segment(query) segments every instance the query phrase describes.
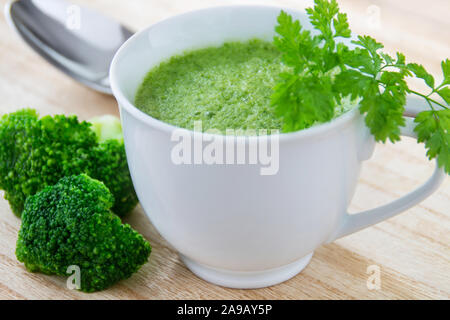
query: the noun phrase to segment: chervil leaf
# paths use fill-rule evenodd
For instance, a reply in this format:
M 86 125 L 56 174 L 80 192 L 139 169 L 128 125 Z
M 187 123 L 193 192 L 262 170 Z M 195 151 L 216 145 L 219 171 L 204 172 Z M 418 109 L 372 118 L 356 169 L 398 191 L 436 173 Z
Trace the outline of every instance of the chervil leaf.
M 356 44 L 366 49 L 372 59 L 372 63 L 374 68 L 377 70 L 381 69 L 382 60 L 379 54 L 378 55 L 378 50 L 383 49 L 383 44 L 379 43 L 374 39 L 368 36 L 358 36 L 358 41 L 352 41 L 352 43 Z
M 347 19 L 347 15 L 344 13 L 338 13 L 337 18 L 333 19 L 333 25 L 335 29 L 335 37 L 340 37 L 349 38 L 351 35 L 351 31 L 349 28 L 348 20 Z
M 329 2 L 325 0 L 314 0 L 315 5 L 313 9 L 311 8 L 306 9 L 307 14 L 310 16 L 310 22 L 316 29 L 320 30 L 323 38 L 328 40 L 333 38 L 333 31 L 331 27 L 331 22 L 333 18 L 339 11 L 338 5 L 336 0 L 332 0 Z
M 405 66 L 406 60 L 405 56 L 403 56 L 405 55 L 399 52 L 397 52 L 396 55 L 397 59 L 396 64 L 398 65 Z
M 358 69 L 362 72 L 372 75 L 374 77 L 376 77 L 379 71 L 379 70 L 373 62 L 373 59 L 370 54 L 368 50 L 362 49 L 358 47 L 353 50 L 346 52 L 342 55 L 343 62 L 347 65 L 353 68 Z
M 404 126 L 404 120 L 401 112 L 391 112 L 396 110 L 391 108 L 390 101 L 381 95 L 376 95 L 371 98 L 368 97 L 362 100 L 360 109 L 362 112 L 366 112 L 366 116 L 365 120 L 367 125 L 377 141 L 386 142 L 388 139 L 395 142 L 400 140 L 400 131 L 399 126 Z M 395 118 L 391 117 L 395 114 Z
M 286 116 L 290 113 L 296 113 L 296 110 L 291 110 L 291 106 L 294 107 L 297 105 L 296 101 L 297 97 L 290 92 L 295 92 L 295 85 L 298 80 L 298 76 L 294 74 L 282 73 L 280 76 L 281 79 L 275 87 L 272 96 L 272 104 L 276 107 L 275 112 L 280 116 L 284 116 L 286 122 L 293 122 L 296 120 Z
M 437 93 L 449 104 L 450 96 L 450 62 L 448 58 L 441 64 L 444 77 L 442 84 L 436 87 L 433 76 L 421 65 L 414 63 L 407 64 L 405 56 L 397 52 L 395 58 L 382 52 L 383 45 L 369 36 L 358 36 L 358 40 L 352 41 L 357 47 L 351 48 L 338 40 L 343 37 L 347 38 L 351 36 L 346 14 L 340 13 L 336 0 L 315 0 L 314 8 L 307 8 L 311 23 L 319 33 L 314 35 L 302 29 L 301 25 L 284 12 L 279 15 L 276 31 L 278 36 L 273 39 L 275 44 L 282 54 L 282 61 L 291 67 L 291 71 L 282 74 L 272 96 L 272 104 L 284 123 L 284 131 L 293 131 L 307 128 L 318 122 L 330 121 L 333 117 L 336 105 L 342 103 L 344 98 L 360 102 L 360 111 L 365 117 L 366 124 L 377 141 L 385 142 L 389 140 L 393 142 L 400 140 L 401 127 L 406 123 L 403 116 L 407 93 L 417 94 L 426 100 L 432 110 L 427 113 L 421 113 L 416 120 L 418 124 L 416 128 L 420 141 L 425 142 L 430 158 L 438 157 L 438 163 L 450 173 L 449 154 L 449 137 L 450 119 L 448 107 L 430 97 Z M 431 93 L 425 94 L 411 90 L 404 79 L 408 76 L 414 76 L 422 79 L 432 89 Z M 433 104 L 443 108 L 435 111 Z
M 437 130 L 437 128 L 438 122 L 436 122 L 435 113 L 435 111 L 423 111 L 418 114 L 415 119 L 415 123 L 418 123 L 415 128 L 414 131 L 417 133 L 419 142 L 423 142 L 429 140 L 433 133 L 433 132 Z
M 278 18 L 278 24 L 275 30 L 278 35 L 274 39 L 274 44 L 282 53 L 282 61 L 292 68 L 292 73 L 281 74 L 281 79 L 275 87 L 272 97 L 272 104 L 276 109 L 276 113 L 284 119 L 284 131 L 293 131 L 310 127 L 316 122 L 325 122 L 333 118 L 336 101 L 333 89 L 333 71 L 338 65 L 342 64 L 340 55 L 335 52 L 335 48 L 340 52 L 346 49 L 341 45 L 335 46 L 334 37 L 343 37 L 350 33 L 345 14 L 338 15 L 338 9 L 336 1 L 332 1 L 329 6 L 327 0 L 316 0 L 316 8 L 307 10 L 312 22 L 323 34 L 312 37 L 309 31 L 304 31 L 298 21 L 293 21 L 292 17 L 285 12 L 281 12 Z M 336 29 L 333 33 L 332 25 Z
M 387 54 L 381 52 L 380 54 L 385 61 L 386 64 L 393 64 L 393 60 L 392 57 L 391 57 Z
M 425 111 L 418 114 L 415 120 L 416 124 L 415 131 L 418 135 L 418 142 L 425 142 L 425 145 L 428 150 L 427 154 L 430 160 L 438 157 L 438 162 L 439 166 L 444 168 L 447 173 L 450 173 L 450 110 L 446 109 L 447 110 L 431 111 Z
M 449 87 L 445 87 L 436 92 L 444 99 L 444 101 L 448 104 L 446 105 L 450 105 L 450 89 Z
M 365 95 L 366 92 L 369 91 L 372 86 L 377 86 L 376 82 L 373 78 L 353 69 L 348 69 L 339 73 L 336 77 L 334 84 L 334 90 L 339 93 L 343 97 L 350 96 L 352 100 L 354 100 Z
M 276 107 L 276 114 L 284 117 L 284 131 L 295 131 L 310 127 L 316 122 L 325 122 L 330 120 L 334 115 L 335 104 L 332 89 L 332 81 L 330 76 L 326 77 L 317 77 L 313 75 L 306 77 L 299 77 L 295 75 L 285 73 L 281 75 L 283 79 L 275 88 L 272 98 L 272 102 Z
M 299 21 L 293 21 L 292 17 L 282 10 L 278 17 L 277 22 L 278 20 L 278 25 L 276 26 L 275 31 L 285 39 L 290 39 L 292 40 L 297 39 L 302 28 Z M 276 37 L 275 39 L 281 40 L 281 38 Z M 287 49 L 292 49 L 290 45 Z M 294 43 L 285 43 L 287 44 L 291 44 L 292 45 Z M 284 49 L 286 48 L 280 48 L 281 49 L 279 50 Z
M 384 142 L 389 139 L 393 142 L 400 140 L 400 127 L 404 125 L 404 118 L 403 118 L 405 94 L 399 89 L 394 86 L 389 86 L 382 94 L 379 90 L 378 84 L 376 82 L 372 82 L 371 86 L 365 93 L 360 105 L 360 112 L 366 114 L 365 120 L 367 125 L 377 141 Z
M 352 41 L 356 44 L 358 44 L 370 51 L 368 52 L 374 53 L 383 48 L 384 46 L 380 43 L 379 43 L 374 39 L 369 36 L 358 36 L 358 41 Z
M 423 79 L 428 86 L 433 89 L 434 89 L 434 79 L 432 75 L 428 73 L 422 65 L 415 63 L 409 63 L 407 66 L 408 69 L 416 75 L 416 77 Z
M 278 24 L 275 30 L 280 36 L 274 37 L 274 44 L 282 53 L 282 59 L 285 64 L 298 69 L 302 69 L 304 65 L 312 55 L 316 44 L 312 38 L 309 31 L 303 31 L 299 21 L 293 21 L 292 17 L 282 10 L 278 18 Z
M 443 85 L 444 84 L 450 84 L 450 60 L 448 59 L 444 60 L 446 61 L 442 61 L 441 65 L 444 77 Z

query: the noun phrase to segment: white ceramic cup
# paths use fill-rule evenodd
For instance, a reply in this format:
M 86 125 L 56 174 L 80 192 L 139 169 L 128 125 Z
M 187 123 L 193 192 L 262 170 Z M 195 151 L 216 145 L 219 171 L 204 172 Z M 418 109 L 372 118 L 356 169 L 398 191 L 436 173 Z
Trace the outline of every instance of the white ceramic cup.
M 249 5 L 215 7 L 187 13 L 161 21 L 138 33 L 128 40 L 118 52 L 112 64 L 110 78 L 114 95 L 119 103 L 129 167 L 138 197 L 146 213 L 157 230 L 179 253 L 186 266 L 200 277 L 215 284 L 236 288 L 259 288 L 283 282 L 300 272 L 309 262 L 315 249 L 321 245 L 389 218 L 417 204 L 435 191 L 444 179 L 444 172 L 438 168 L 424 185 L 407 195 L 387 205 L 354 215 L 347 214 L 347 209 L 353 196 L 362 162 L 371 158 L 375 144 L 357 108 L 330 122 L 299 132 L 279 135 L 279 173 L 271 176 L 260 176 L 259 167 L 250 165 L 175 165 L 171 160 L 171 152 L 175 142 L 170 141 L 172 133 L 176 128 L 151 117 L 137 109 L 133 104 L 136 91 L 150 69 L 173 55 L 192 49 L 219 45 L 227 41 L 257 38 L 268 40 L 273 38 L 279 7 Z M 301 21 L 306 28 L 311 28 L 305 13 L 294 10 L 284 9 Z M 402 135 L 414 137 L 412 120 L 408 119 Z M 189 132 L 193 139 L 202 139 L 202 134 Z M 229 136 L 223 139 L 235 139 Z

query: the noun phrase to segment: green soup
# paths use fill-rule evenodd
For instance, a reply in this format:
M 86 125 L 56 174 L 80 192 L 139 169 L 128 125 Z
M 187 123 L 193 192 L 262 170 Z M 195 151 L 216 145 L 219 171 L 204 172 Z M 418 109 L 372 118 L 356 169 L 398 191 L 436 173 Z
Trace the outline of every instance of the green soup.
M 212 47 L 193 51 L 174 57 L 154 68 L 149 72 L 136 94 L 135 105 L 141 110 L 155 118 L 176 126 L 193 130 L 195 121 L 202 121 L 202 130 L 217 129 L 225 133 L 225 129 L 268 129 L 282 129 L 283 121 L 274 114 L 274 110 L 270 103 L 270 99 L 274 86 L 279 78 L 280 73 L 289 68 L 282 63 L 280 54 L 272 43 L 254 39 L 247 42 L 229 42 L 219 47 Z

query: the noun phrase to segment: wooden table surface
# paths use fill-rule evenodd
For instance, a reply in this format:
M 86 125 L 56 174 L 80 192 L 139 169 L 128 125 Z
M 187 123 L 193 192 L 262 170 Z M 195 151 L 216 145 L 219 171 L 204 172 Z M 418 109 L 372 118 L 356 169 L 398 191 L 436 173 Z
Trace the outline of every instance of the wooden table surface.
M 139 206 L 127 221 L 152 243 L 153 249 L 150 261 L 137 274 L 105 291 L 93 294 L 86 294 L 66 289 L 64 278 L 28 273 L 16 259 L 14 252 L 20 220 L 12 214 L 6 201 L 0 197 L 0 299 L 247 299 L 450 299 L 450 181 L 448 177 L 439 191 L 419 205 L 398 216 L 363 231 L 318 248 L 309 266 L 295 278 L 274 287 L 256 290 L 231 290 L 212 285 L 194 276 L 180 261 L 176 252 L 161 238 Z M 93 92 L 63 75 L 45 62 L 22 43 L 8 27 L 2 15 L 0 22 L 0 114 L 7 113 L 27 106 L 36 108 L 43 114 L 77 114 L 82 120 L 105 113 L 119 114 L 114 98 Z M 435 75 L 439 74 L 441 60 L 450 56 L 450 2 L 446 0 L 423 1 L 419 0 L 340 0 L 341 8 L 349 14 L 350 24 L 353 31 L 372 35 L 385 44 L 388 51 L 399 50 L 405 53 L 410 60 L 422 63 Z M 364 165 L 357 191 L 351 206 L 352 212 L 369 209 L 397 198 L 421 184 L 432 172 L 433 164 L 425 159 L 425 148 L 410 138 L 396 144 L 379 145 L 372 160 Z M 82 0 L 73 2 L 89 5 L 110 15 L 137 30 L 168 16 L 197 8 L 234 2 L 214 0 Z M 369 290 L 367 284 L 369 266 L 379 266 L 381 283 L 379 290 Z M 311 1 L 290 0 L 275 2 L 301 8 L 310 5 Z M 5 6 L 6 0 L 0 0 L 0 5 Z

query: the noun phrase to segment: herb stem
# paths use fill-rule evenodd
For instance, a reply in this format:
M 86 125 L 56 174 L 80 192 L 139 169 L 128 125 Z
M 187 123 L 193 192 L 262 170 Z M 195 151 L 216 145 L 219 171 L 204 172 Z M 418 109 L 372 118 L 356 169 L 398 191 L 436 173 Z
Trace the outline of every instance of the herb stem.
M 431 98 L 430 97 L 420 93 L 413 90 L 409 90 L 410 93 L 420 96 L 427 100 L 431 107 L 431 103 L 429 102 L 432 102 L 437 105 L 445 109 L 448 109 L 448 107 Z M 434 110 L 433 107 L 432 109 Z
M 393 64 L 387 64 L 383 66 L 380 68 L 380 72 L 381 71 L 388 67 L 393 67 L 400 68 L 400 66 Z
M 435 92 L 439 91 L 439 89 L 441 89 L 444 85 L 445 87 L 445 82 L 442 82 L 438 87 L 433 90 Z

